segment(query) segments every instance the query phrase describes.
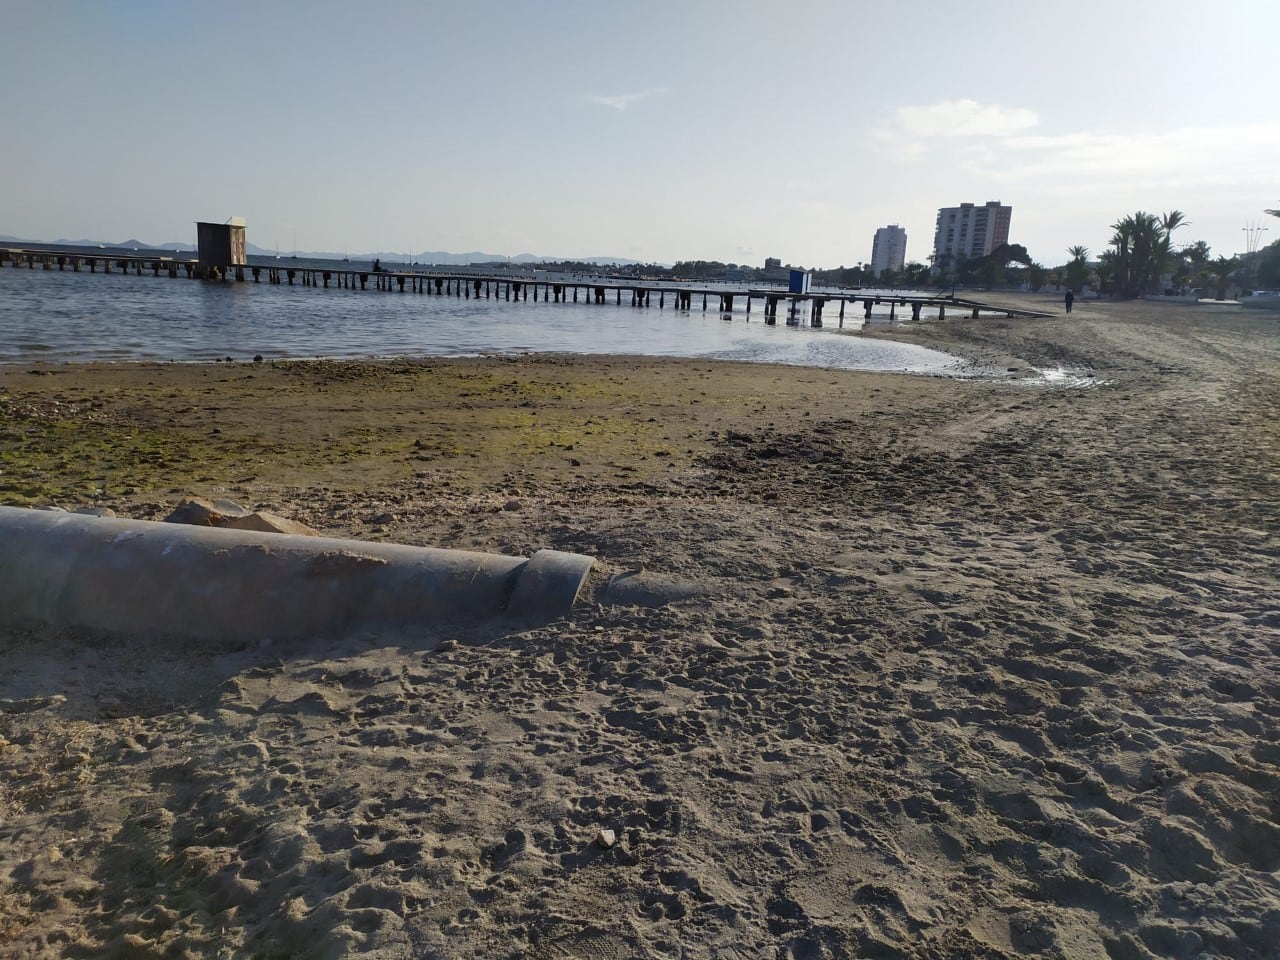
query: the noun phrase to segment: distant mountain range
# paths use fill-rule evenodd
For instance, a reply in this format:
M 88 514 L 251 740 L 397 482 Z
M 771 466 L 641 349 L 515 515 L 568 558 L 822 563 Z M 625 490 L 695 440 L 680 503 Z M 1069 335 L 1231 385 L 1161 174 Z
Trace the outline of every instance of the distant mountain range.
M 370 261 L 377 259 L 393 263 L 409 261 L 421 264 L 464 265 L 476 263 L 508 262 L 520 264 L 569 261 L 610 265 L 633 265 L 643 262 L 632 259 L 608 256 L 567 257 L 553 256 L 541 256 L 525 253 L 510 257 L 482 252 L 453 253 L 444 251 L 428 251 L 413 253 L 402 251 L 380 251 L 353 254 L 330 251 L 290 251 L 286 254 L 304 259 Z M 197 249 L 192 244 L 176 241 L 153 245 L 133 238 L 118 243 L 87 239 L 60 239 L 53 241 L 43 241 L 0 234 L 0 243 L 7 244 L 31 243 L 135 250 L 155 250 L 193 252 Z M 263 248 L 251 243 L 246 243 L 247 251 L 250 255 L 267 257 L 281 254 L 279 250 Z
M 165 244 L 158 246 L 149 245 L 137 240 L 132 239 L 116 243 L 110 242 L 106 243 L 97 240 L 81 239 L 76 240 L 61 238 L 54 241 L 35 240 L 30 238 L 22 238 L 5 234 L 0 234 L 0 243 L 31 243 L 45 245 L 57 245 L 130 249 L 145 249 L 149 250 L 166 249 L 180 249 L 191 250 L 195 249 L 189 244 Z

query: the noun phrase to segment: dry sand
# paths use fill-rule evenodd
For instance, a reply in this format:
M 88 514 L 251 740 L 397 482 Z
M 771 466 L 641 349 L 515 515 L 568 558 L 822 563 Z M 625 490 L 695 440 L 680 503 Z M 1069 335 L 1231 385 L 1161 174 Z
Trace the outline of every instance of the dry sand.
M 416 638 L 355 637 L 325 646 L 195 649 L 90 636 L 0 635 L 0 953 L 7 957 L 1112 957 L 1280 957 L 1280 334 L 1275 317 L 1190 307 L 1080 304 L 1069 319 L 925 323 L 889 333 L 1015 371 L 1005 380 L 956 380 L 658 360 L 570 358 L 371 364 L 25 367 L 0 371 L 0 500 L 112 506 L 124 516 L 158 517 L 186 493 L 228 497 L 306 521 L 326 533 L 525 554 L 542 545 L 596 555 L 602 574 L 681 580 L 702 595 L 659 607 L 583 601 L 571 620 L 528 631 L 424 625 Z M 1022 373 L 1061 364 L 1094 377 L 1036 386 Z

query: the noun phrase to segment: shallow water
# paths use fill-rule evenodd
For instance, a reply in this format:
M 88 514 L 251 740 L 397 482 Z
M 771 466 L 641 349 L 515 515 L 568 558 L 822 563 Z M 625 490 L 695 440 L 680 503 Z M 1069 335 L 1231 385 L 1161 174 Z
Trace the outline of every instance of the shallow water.
M 759 300 L 749 320 L 740 301 L 731 314 L 701 310 L 700 298 L 692 311 L 637 307 L 609 304 L 517 302 L 407 293 L 230 282 L 203 282 L 178 278 L 17 268 L 0 267 L 0 362 L 118 360 L 200 361 L 233 358 L 440 356 L 552 352 L 712 358 L 847 369 L 949 374 L 962 371 L 963 361 L 935 350 L 848 335 L 861 326 L 861 312 L 851 309 L 842 332 L 831 307 L 825 328 L 765 326 Z

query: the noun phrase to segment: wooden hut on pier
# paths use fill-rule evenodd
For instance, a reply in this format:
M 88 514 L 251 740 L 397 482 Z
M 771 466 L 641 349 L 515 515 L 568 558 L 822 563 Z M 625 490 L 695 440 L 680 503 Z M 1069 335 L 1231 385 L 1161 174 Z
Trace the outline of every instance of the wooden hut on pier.
M 197 222 L 198 263 L 204 276 L 221 277 L 232 268 L 237 268 L 237 279 L 243 279 L 243 268 L 247 263 L 246 236 L 246 223 L 242 217 L 233 217 L 224 223 Z

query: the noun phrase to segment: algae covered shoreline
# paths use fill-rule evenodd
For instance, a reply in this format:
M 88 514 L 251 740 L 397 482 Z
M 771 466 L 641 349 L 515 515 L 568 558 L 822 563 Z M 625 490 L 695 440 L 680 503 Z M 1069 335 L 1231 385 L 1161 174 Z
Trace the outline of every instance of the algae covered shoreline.
M 531 356 L 515 357 L 363 361 L 312 360 L 203 364 L 75 364 L 0 368 L 0 407 L 5 415 L 1 447 L 0 497 L 19 505 L 136 501 L 193 491 L 251 496 L 275 487 L 298 487 L 317 480 L 329 488 L 351 491 L 433 477 L 460 490 L 478 490 L 502 475 L 526 474 L 534 478 L 644 480 L 685 472 L 712 448 L 715 432 L 854 410 L 870 398 L 910 396 L 915 389 L 905 376 L 692 360 Z

